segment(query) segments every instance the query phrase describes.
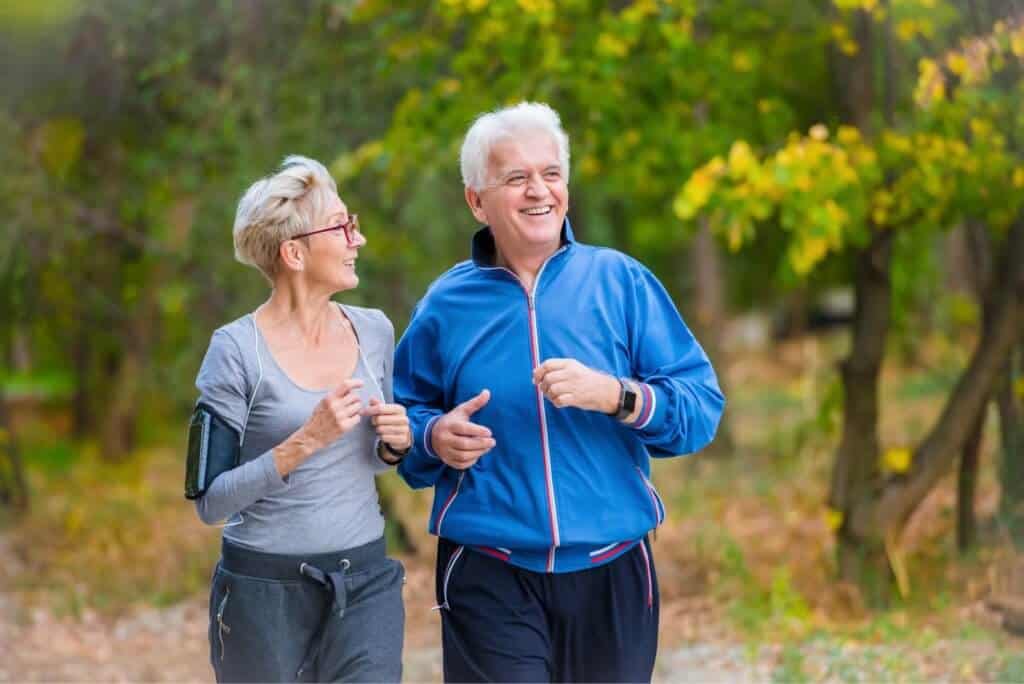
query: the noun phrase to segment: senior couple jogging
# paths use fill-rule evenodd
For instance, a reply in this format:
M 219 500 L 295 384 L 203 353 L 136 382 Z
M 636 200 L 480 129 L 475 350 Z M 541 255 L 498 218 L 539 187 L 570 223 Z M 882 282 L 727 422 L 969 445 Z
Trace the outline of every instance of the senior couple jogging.
M 357 287 L 359 250 L 373 237 L 342 198 L 324 166 L 306 157 L 288 157 L 278 172 L 253 184 L 239 202 L 233 232 L 237 260 L 259 269 L 271 286 L 270 296 L 257 310 L 215 331 L 197 378 L 199 397 L 190 425 L 186 492 L 204 522 L 223 525 L 222 554 L 211 581 L 209 631 L 211 662 L 218 681 L 400 681 L 402 672 L 404 568 L 386 553 L 375 475 L 395 466 L 410 487 L 435 489 L 428 530 L 437 537 L 436 595 L 441 621 L 445 681 L 650 681 L 655 661 L 659 618 L 658 581 L 648 534 L 665 520 L 666 510 L 650 478 L 650 458 L 693 453 L 712 441 L 724 404 L 714 370 L 660 282 L 644 265 L 617 251 L 576 242 L 568 220 L 569 141 L 557 114 L 545 104 L 523 103 L 479 116 L 467 132 L 460 155 L 465 201 L 481 227 L 472 237 L 468 258 L 438 277 L 418 303 L 396 349 L 393 325 L 381 311 L 334 302 L 332 296 Z

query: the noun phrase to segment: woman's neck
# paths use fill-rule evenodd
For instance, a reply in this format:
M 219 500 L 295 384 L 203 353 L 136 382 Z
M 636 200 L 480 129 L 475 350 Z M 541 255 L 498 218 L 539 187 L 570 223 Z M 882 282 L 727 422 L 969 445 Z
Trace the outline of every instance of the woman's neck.
M 297 292 L 295 288 L 277 282 L 267 301 L 256 310 L 255 314 L 262 327 L 286 334 L 291 338 L 298 338 L 311 345 L 316 345 L 341 322 L 341 317 L 336 305 L 332 302 L 329 295 L 315 295 Z

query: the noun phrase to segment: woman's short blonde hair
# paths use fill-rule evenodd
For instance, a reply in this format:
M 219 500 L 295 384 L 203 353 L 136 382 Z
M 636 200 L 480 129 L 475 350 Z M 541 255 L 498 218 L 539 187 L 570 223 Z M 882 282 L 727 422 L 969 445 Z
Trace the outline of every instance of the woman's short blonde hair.
M 279 248 L 282 242 L 295 235 L 317 229 L 316 222 L 322 220 L 331 197 L 337 193 L 336 184 L 323 164 L 307 157 L 292 155 L 285 158 L 278 172 L 253 183 L 238 202 L 233 230 L 233 236 L 236 259 L 242 263 L 257 267 L 271 283 L 279 268 Z

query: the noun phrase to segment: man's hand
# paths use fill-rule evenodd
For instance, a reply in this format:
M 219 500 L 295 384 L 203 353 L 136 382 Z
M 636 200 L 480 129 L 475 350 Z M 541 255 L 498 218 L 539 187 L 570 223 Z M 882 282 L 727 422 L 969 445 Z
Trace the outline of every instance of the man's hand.
M 470 417 L 490 400 L 490 391 L 485 389 L 473 398 L 468 400 L 442 416 L 434 425 L 431 432 L 431 441 L 433 450 L 446 465 L 459 470 L 464 470 L 475 464 L 480 457 L 494 447 L 496 443 L 489 428 L 470 422 Z
M 411 447 L 412 437 L 405 408 L 401 404 L 389 403 L 383 403 L 375 398 L 371 398 L 368 403 L 368 407 L 362 411 L 363 415 L 371 417 L 371 421 L 380 440 L 399 452 Z
M 547 360 L 534 370 L 533 381 L 552 404 L 559 408 L 574 407 L 586 410 L 599 411 L 606 414 L 613 414 L 617 412 L 621 387 L 619 381 L 614 377 L 592 369 L 573 359 L 555 358 Z

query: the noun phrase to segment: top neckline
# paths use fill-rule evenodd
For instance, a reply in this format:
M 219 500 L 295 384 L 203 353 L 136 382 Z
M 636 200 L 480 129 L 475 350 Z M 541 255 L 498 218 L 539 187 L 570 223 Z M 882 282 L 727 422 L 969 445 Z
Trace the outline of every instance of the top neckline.
M 308 394 L 323 395 L 335 388 L 311 389 L 296 382 L 291 376 L 280 364 L 273 353 L 264 334 L 255 318 L 255 310 L 247 315 L 251 318 L 260 345 L 266 350 L 266 354 L 277 371 L 288 381 L 291 386 L 300 391 Z M 348 312 L 343 304 L 339 302 L 332 302 L 337 305 L 341 314 L 351 325 L 356 341 L 356 349 L 357 355 L 355 365 L 352 370 L 344 379 L 355 378 L 360 372 L 360 366 L 364 364 L 361 342 L 361 338 L 358 327 L 354 319 Z M 363 369 L 368 373 L 370 369 Z M 256 352 L 259 354 L 259 347 Z

